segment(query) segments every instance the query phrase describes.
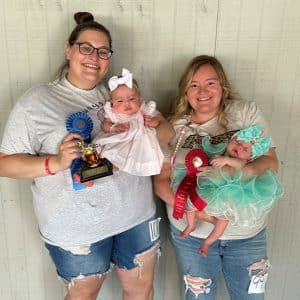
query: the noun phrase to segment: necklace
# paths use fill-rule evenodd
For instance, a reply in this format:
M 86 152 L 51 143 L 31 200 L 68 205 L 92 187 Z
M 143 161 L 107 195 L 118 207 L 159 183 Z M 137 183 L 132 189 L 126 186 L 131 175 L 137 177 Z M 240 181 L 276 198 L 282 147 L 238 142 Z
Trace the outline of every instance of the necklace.
M 191 123 L 189 117 L 187 124 L 183 125 L 180 130 L 179 135 L 179 137 L 175 146 L 174 152 L 173 153 L 171 157 L 171 166 L 173 167 L 175 163 L 176 155 L 178 151 L 182 141 L 185 135 L 189 128 L 188 127 Z

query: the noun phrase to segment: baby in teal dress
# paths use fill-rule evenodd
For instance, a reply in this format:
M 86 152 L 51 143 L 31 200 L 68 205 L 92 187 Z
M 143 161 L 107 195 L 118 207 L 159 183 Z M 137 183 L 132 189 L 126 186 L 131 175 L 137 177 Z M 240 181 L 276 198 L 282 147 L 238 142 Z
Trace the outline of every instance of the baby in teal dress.
M 259 176 L 244 176 L 241 170 L 243 166 L 267 152 L 271 148 L 272 141 L 270 137 L 265 138 L 261 136 L 261 127 L 257 124 L 240 130 L 238 134 L 234 135 L 227 145 L 225 156 L 218 156 L 213 158 L 210 163 L 214 168 L 208 171 L 199 173 L 197 180 L 197 194 L 208 203 L 204 211 L 199 211 L 189 203 L 186 215 L 188 225 L 181 234 L 181 237 L 187 237 L 196 227 L 196 220 L 206 221 L 215 225 L 214 228 L 204 241 L 199 250 L 200 255 L 206 256 L 210 245 L 221 237 L 229 222 L 234 225 L 241 226 L 246 226 L 258 221 L 269 212 L 274 203 L 283 193 L 282 187 L 274 173 L 270 170 Z M 173 180 L 173 188 L 177 186 L 182 179 L 183 174 L 175 173 Z M 225 166 L 235 167 L 236 171 L 234 175 L 230 175 L 221 168 Z

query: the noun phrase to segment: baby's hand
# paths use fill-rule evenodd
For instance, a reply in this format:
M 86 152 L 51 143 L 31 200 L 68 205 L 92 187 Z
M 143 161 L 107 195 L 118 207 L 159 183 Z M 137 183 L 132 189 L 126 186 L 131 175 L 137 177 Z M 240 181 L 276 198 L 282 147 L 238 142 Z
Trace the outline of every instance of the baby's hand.
M 218 156 L 211 160 L 211 162 L 210 162 L 213 167 L 217 167 L 220 168 L 228 164 L 227 157 L 223 156 Z
M 160 123 L 159 117 L 152 117 L 148 115 L 144 115 L 144 125 L 147 127 L 156 128 Z
M 113 124 L 110 129 L 110 132 L 113 133 L 118 133 L 125 132 L 129 130 L 129 123 L 120 123 L 118 124 Z

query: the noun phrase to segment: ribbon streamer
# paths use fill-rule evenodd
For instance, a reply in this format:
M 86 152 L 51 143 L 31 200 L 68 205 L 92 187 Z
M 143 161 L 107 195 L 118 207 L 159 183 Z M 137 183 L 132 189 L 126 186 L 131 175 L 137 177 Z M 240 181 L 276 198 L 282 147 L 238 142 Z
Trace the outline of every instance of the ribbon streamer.
M 186 209 L 187 198 L 189 197 L 194 206 L 200 211 L 206 207 L 207 203 L 198 195 L 196 191 L 197 181 L 197 173 L 199 173 L 199 168 L 204 166 L 208 166 L 209 160 L 207 154 L 203 150 L 199 149 L 194 149 L 189 151 L 185 158 L 185 164 L 187 168 L 187 173 L 181 182 L 175 194 L 175 198 L 173 210 L 173 217 L 176 219 L 181 219 L 183 216 Z

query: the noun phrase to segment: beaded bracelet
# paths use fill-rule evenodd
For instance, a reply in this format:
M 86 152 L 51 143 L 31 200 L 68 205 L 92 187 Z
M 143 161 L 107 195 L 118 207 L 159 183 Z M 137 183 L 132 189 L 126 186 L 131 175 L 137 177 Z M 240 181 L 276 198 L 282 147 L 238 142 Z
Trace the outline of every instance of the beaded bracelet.
M 50 168 L 49 167 L 49 161 L 51 157 L 49 154 L 47 157 L 46 155 L 45 162 L 45 170 L 48 176 L 49 175 L 55 175 L 56 173 L 51 172 Z

